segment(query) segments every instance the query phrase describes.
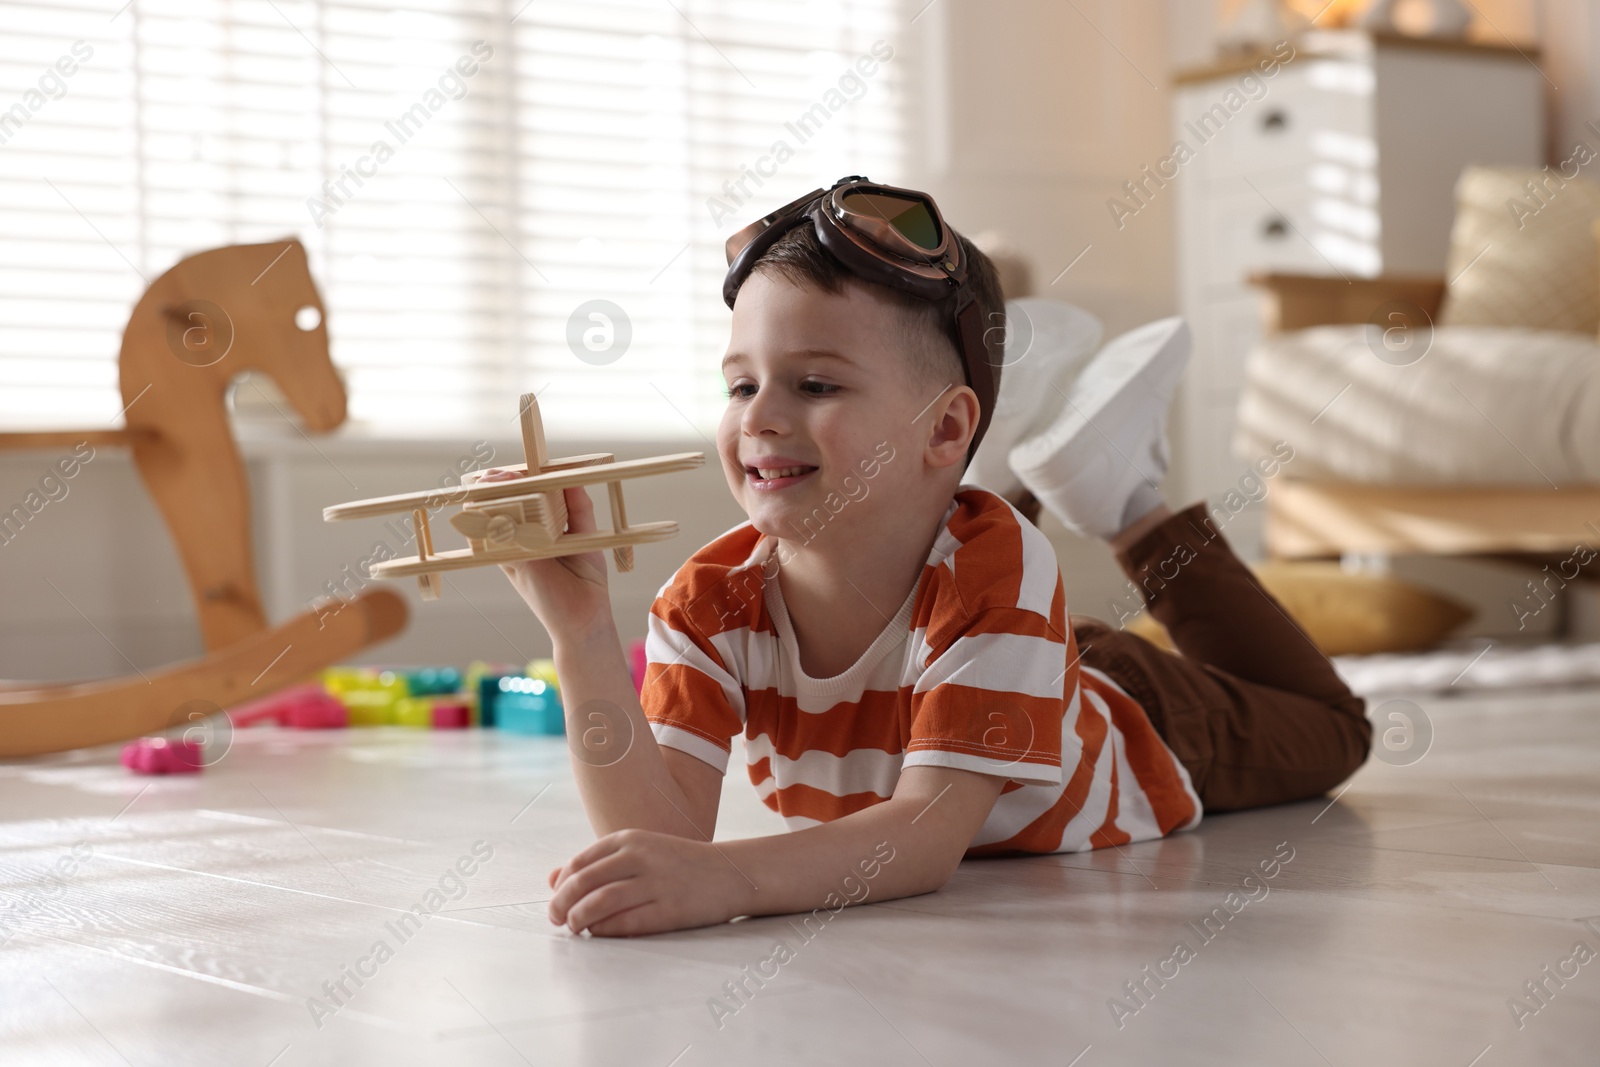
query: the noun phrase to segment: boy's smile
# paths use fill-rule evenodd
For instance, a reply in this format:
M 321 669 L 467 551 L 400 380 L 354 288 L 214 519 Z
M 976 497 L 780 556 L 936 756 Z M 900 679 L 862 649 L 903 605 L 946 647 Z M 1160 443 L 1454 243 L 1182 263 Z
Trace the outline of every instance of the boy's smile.
M 753 463 L 746 468 L 752 489 L 759 491 L 776 491 L 795 485 L 818 469 L 814 466 L 799 464 L 785 457 L 769 456 L 765 457 L 753 457 Z

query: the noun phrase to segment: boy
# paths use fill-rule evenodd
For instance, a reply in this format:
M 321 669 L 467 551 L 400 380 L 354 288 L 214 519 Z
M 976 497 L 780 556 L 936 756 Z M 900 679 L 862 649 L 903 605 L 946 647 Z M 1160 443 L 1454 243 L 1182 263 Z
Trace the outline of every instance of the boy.
M 1366 757 L 1370 736 L 1363 705 L 1214 532 L 1207 535 L 1203 502 L 1174 515 L 1128 457 L 1165 472 L 1164 414 L 1188 351 L 1181 328 L 1142 356 L 1104 352 L 1077 377 L 1043 456 L 1011 455 L 1019 478 L 1073 529 L 1105 537 L 1183 656 L 1065 610 L 1059 569 L 1049 541 L 1004 498 L 961 482 L 996 398 L 1004 308 L 992 263 L 944 223 L 930 197 L 850 177 L 788 205 L 730 239 L 725 298 L 734 312 L 724 371 L 730 397 L 716 445 L 731 491 L 750 519 L 694 554 L 661 590 L 651 610 L 643 700 L 635 696 L 610 608 L 600 552 L 503 568 L 552 635 L 581 797 L 599 840 L 552 873 L 551 921 L 600 936 L 641 934 L 816 908 L 867 899 L 887 899 L 937 890 L 966 855 L 1084 850 L 1157 837 L 1196 825 L 1203 809 L 1226 810 L 1316 796 L 1346 778 Z M 790 824 L 786 835 L 711 843 L 731 738 L 742 732 L 756 789 Z M 594 510 L 584 490 L 567 490 L 570 531 L 594 530 Z

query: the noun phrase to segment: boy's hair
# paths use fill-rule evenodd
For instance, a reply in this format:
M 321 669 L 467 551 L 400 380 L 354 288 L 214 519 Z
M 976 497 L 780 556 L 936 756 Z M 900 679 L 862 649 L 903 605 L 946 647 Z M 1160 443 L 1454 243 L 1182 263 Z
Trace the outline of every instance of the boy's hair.
M 909 364 L 910 380 L 919 388 L 949 383 L 966 384 L 966 374 L 954 334 L 955 293 L 936 301 L 925 300 L 895 288 L 867 280 L 849 270 L 820 244 L 813 225 L 800 225 L 788 231 L 766 251 L 750 271 L 776 274 L 799 286 L 813 285 L 830 294 L 840 294 L 847 283 L 867 287 L 903 310 L 912 340 Z M 968 286 L 974 291 L 986 337 L 1004 337 L 1006 324 L 1004 298 L 994 263 L 966 237 L 955 232 L 968 266 Z M 992 365 L 996 397 L 1000 388 L 1001 365 Z

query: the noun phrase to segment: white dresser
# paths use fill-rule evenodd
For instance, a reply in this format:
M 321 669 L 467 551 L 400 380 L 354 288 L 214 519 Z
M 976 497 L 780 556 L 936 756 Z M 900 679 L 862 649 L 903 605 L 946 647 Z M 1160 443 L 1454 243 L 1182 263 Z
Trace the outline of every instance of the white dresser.
M 1164 189 L 1146 180 L 1146 200 L 1175 191 L 1179 302 L 1196 340 L 1194 357 L 1175 408 L 1172 499 L 1183 503 L 1204 496 L 1214 504 L 1244 477 L 1257 457 L 1233 456 L 1230 446 L 1246 353 L 1259 334 L 1260 300 L 1244 279 L 1253 271 L 1278 270 L 1331 275 L 1444 274 L 1453 214 L 1453 185 L 1468 163 L 1541 166 L 1545 158 L 1544 81 L 1533 50 L 1371 35 L 1357 30 L 1309 33 L 1293 41 L 1294 54 L 1267 78 L 1250 59 L 1175 75 L 1173 137 L 1191 151 L 1186 159 L 1154 169 L 1155 178 L 1179 171 Z M 1224 528 L 1246 559 L 1259 556 L 1262 509 L 1252 504 Z M 1292 460 L 1281 472 L 1293 477 Z

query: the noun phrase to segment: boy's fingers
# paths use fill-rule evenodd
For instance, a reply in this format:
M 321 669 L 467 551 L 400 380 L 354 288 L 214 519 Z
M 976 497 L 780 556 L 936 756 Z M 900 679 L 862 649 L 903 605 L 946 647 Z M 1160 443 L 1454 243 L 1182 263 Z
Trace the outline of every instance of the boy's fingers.
M 602 838 L 565 862 L 555 876 L 555 888 L 557 892 L 580 873 L 590 869 L 618 851 L 619 846 L 609 834 Z
M 647 899 L 647 891 L 634 880 L 607 884 L 588 894 L 573 905 L 567 914 L 566 924 L 575 935 L 654 901 Z
M 659 917 L 646 910 L 658 901 L 652 900 L 614 914 L 603 920 L 590 922 L 586 928 L 592 936 L 603 937 L 627 937 L 661 931 L 657 928 L 660 924 Z
M 623 881 L 632 880 L 637 871 L 622 857 L 614 855 L 603 859 L 577 872 L 567 873 L 560 879 L 550 905 L 552 916 L 564 916 L 579 900 L 608 884 Z
M 613 853 L 621 846 L 614 834 L 599 839 L 576 854 L 561 868 L 557 870 L 557 880 L 554 885 L 558 890 L 564 881 L 585 867 Z
M 565 488 L 564 497 L 568 513 L 567 532 L 588 532 L 596 530 L 594 507 L 586 489 L 582 486 Z
M 551 888 L 555 888 L 557 884 L 558 879 L 562 872 L 562 868 L 558 867 L 551 870 L 547 880 Z

